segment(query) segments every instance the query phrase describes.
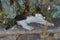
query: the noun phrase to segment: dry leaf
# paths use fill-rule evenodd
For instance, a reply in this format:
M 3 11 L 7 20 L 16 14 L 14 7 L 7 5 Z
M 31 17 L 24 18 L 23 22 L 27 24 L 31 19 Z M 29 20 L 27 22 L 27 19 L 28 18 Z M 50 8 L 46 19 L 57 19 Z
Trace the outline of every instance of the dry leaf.
M 14 4 L 14 0 L 10 0 L 10 6 Z

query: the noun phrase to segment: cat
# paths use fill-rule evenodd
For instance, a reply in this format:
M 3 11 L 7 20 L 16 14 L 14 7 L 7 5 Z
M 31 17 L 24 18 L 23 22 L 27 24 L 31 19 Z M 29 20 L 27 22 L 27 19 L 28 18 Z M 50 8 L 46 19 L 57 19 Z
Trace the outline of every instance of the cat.
M 31 30 L 33 30 L 35 28 L 30 26 L 27 24 L 30 23 L 34 22 L 39 23 L 45 25 L 46 25 L 46 21 L 47 23 L 47 25 L 50 26 L 54 26 L 54 24 L 49 22 L 44 19 L 46 18 L 41 15 L 43 14 L 35 13 L 34 17 L 33 15 L 27 16 L 26 14 L 20 15 L 18 15 L 14 18 L 17 25 L 21 25 L 24 29 Z
M 14 18 L 15 22 L 17 25 L 21 25 L 24 29 L 31 30 L 35 29 L 27 24 L 30 23 L 35 22 L 41 24 L 46 25 L 46 19 L 45 21 L 46 17 L 45 19 L 44 14 L 39 6 L 35 6 L 35 13 L 31 14 L 29 14 L 29 10 L 26 9 L 22 12 L 24 13 L 22 13 L 19 15 L 18 15 Z M 47 25 L 50 26 L 54 26 L 54 24 L 47 21 Z

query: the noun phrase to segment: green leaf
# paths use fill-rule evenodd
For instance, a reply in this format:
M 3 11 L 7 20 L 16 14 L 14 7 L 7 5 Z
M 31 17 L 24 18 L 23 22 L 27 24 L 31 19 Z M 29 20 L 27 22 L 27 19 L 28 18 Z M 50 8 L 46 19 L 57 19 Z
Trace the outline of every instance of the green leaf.
M 47 14 L 49 13 L 45 14 L 45 16 L 50 18 L 51 16 L 51 14 Z
M 4 14 L 0 13 L 0 17 L 4 16 L 2 15 Z
M 8 24 L 8 20 L 6 19 L 5 18 L 2 22 L 2 24 Z
M 46 19 L 49 20 L 50 20 L 52 15 L 47 13 L 48 14 L 45 14 Z

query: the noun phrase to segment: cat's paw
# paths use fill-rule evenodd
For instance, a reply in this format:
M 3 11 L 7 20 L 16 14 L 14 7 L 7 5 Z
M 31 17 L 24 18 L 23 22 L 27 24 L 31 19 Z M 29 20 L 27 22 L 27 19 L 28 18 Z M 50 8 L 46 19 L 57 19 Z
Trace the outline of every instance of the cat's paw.
M 54 28 L 54 24 L 52 23 L 50 23 L 49 26 L 53 26 Z
M 28 26 L 26 27 L 22 27 L 25 29 L 30 30 L 28 31 L 34 30 L 34 27 Z
M 53 23 L 50 25 L 54 27 L 54 24 Z

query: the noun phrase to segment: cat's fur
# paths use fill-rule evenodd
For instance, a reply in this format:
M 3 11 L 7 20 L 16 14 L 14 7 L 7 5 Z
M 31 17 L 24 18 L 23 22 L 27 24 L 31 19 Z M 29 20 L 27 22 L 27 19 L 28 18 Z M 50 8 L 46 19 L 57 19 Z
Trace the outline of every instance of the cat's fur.
M 30 16 L 25 15 L 27 14 L 21 15 L 17 15 L 15 18 L 15 20 L 17 24 L 22 26 L 24 28 L 28 30 L 30 30 L 35 29 L 27 24 L 30 23 L 34 22 L 39 23 L 45 25 L 47 24 L 46 23 L 45 16 L 44 18 L 41 14 L 37 13 L 36 15 L 35 13 L 35 16 L 30 15 Z M 54 24 L 47 21 L 48 24 L 46 25 L 51 26 L 54 26 Z

